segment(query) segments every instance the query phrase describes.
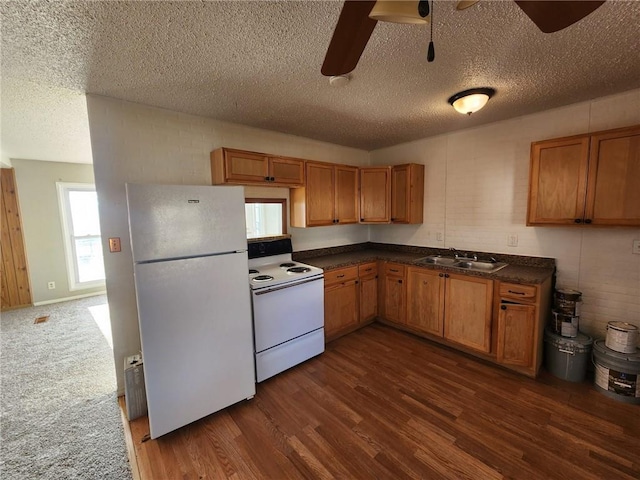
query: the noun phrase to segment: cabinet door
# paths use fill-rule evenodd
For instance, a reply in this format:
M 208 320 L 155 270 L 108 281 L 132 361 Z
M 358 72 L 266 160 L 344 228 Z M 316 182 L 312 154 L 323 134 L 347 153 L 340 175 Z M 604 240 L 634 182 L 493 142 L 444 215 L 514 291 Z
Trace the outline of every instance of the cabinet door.
M 224 150 L 224 159 L 225 181 L 231 182 L 248 183 L 260 183 L 264 184 L 270 176 L 268 157 L 258 154 L 233 150 Z
M 390 208 L 391 194 L 390 181 L 391 167 L 368 167 L 366 168 L 360 168 L 360 223 L 390 223 Z
M 409 165 L 393 166 L 392 168 L 391 179 L 391 221 L 395 223 L 408 223 L 409 219 L 409 173 Z
M 304 183 L 304 162 L 301 160 L 291 158 L 275 157 L 270 157 L 270 177 L 272 178 L 271 183 L 275 185 L 282 185 L 293 186 L 297 185 L 302 186 Z
M 330 225 L 334 224 L 334 201 L 335 195 L 334 184 L 334 169 L 332 165 L 312 162 L 306 162 L 306 189 L 305 196 L 306 206 L 307 226 L 313 226 Z
M 377 275 L 373 275 L 360 278 L 360 322 L 366 322 L 374 319 L 378 313 L 378 279 Z
M 570 224 L 581 223 L 584 216 L 586 194 L 589 147 L 589 137 L 587 135 L 563 139 L 532 143 L 531 157 L 528 212 L 527 225 L 543 224 Z
M 389 263 L 384 265 L 384 274 L 382 280 L 382 297 L 380 301 L 382 311 L 382 315 L 386 320 L 401 324 L 405 324 L 406 308 L 406 285 L 404 281 L 405 273 L 405 266 Z
M 445 281 L 445 306 L 444 337 L 449 340 L 460 344 L 468 348 L 488 353 L 491 347 L 491 328 L 493 285 L 492 280 L 482 278 L 452 274 L 447 274 L 448 276 Z
M 434 270 L 430 270 L 414 268 L 410 268 L 408 272 L 407 285 L 407 325 L 424 332 L 439 336 L 443 336 L 444 304 L 444 278 L 442 273 Z
M 324 296 L 325 320 L 325 339 L 331 340 L 342 331 L 358 324 L 358 288 L 359 286 L 357 280 L 352 280 L 342 283 L 340 283 L 325 287 Z
M 335 179 L 336 183 L 335 192 L 335 216 L 338 224 L 347 224 L 358 223 L 358 171 L 357 167 L 345 166 L 335 166 Z
M 501 303 L 498 319 L 497 361 L 502 364 L 526 367 L 531 366 L 533 357 L 536 310 L 535 305 L 526 305 L 506 303 Z
M 611 225 L 640 226 L 640 127 L 629 128 L 593 135 L 591 141 L 589 172 L 587 187 L 587 204 L 584 222 L 596 225 Z

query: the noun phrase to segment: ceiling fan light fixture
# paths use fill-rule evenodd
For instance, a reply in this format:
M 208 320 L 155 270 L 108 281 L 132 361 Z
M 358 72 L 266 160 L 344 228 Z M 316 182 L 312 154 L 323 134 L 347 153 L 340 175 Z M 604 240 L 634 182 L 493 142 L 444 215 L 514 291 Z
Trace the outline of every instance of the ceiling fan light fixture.
M 396 23 L 409 24 L 425 24 L 429 23 L 429 16 L 425 17 L 421 17 L 418 10 L 418 1 L 399 1 L 377 0 L 368 17 L 374 20 Z
M 484 107 L 488 101 L 496 92 L 494 88 L 476 88 L 463 91 L 455 94 L 448 99 L 448 103 L 452 105 L 455 110 L 462 114 L 470 115 Z

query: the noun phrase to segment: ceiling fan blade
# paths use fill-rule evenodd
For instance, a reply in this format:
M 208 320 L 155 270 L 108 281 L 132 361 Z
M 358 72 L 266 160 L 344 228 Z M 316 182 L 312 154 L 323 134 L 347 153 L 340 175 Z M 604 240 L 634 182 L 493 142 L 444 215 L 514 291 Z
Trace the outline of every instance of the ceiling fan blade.
M 326 76 L 343 75 L 349 73 L 355 68 L 365 48 L 377 22 L 368 16 L 376 2 L 372 1 L 346 0 L 337 23 L 320 72 Z
M 543 33 L 552 33 L 563 29 L 577 22 L 588 15 L 602 5 L 605 1 L 543 1 L 515 0 L 515 2 Z

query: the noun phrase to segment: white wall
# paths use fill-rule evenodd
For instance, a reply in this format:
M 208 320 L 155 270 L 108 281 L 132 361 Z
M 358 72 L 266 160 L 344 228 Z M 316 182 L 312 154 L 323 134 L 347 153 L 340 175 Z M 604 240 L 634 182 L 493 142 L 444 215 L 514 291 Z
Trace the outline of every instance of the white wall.
M 396 164 L 412 162 L 425 164 L 425 215 L 423 224 L 414 226 L 376 226 L 371 228 L 370 241 L 440 247 L 454 247 L 458 249 L 556 258 L 558 267 L 557 287 L 576 288 L 584 293 L 580 328 L 591 335 L 604 337 L 606 322 L 613 320 L 628 321 L 640 326 L 640 255 L 631 254 L 632 240 L 640 238 L 640 228 L 525 227 L 527 203 L 530 143 L 534 141 L 640 124 L 640 89 L 629 92 L 479 127 L 455 132 L 371 152 L 371 164 Z M 518 247 L 507 247 L 507 237 L 510 233 L 518 236 Z M 460 116 L 460 127 L 464 125 L 465 117 Z
M 23 227 L 32 298 L 33 303 L 57 301 L 100 292 L 104 292 L 104 287 L 85 289 L 69 290 L 69 279 L 64 248 L 64 235 L 61 222 L 56 181 L 94 184 L 92 165 L 74 163 L 13 159 Z M 56 289 L 49 290 L 47 284 L 50 280 L 56 283 Z
M 211 150 L 223 146 L 295 157 L 364 166 L 370 160 L 367 152 L 283 134 L 241 126 L 97 96 L 88 96 L 87 100 L 96 186 L 98 192 L 104 251 L 108 252 L 107 238 L 121 237 L 123 252 L 104 255 L 119 394 L 123 392 L 122 366 L 124 357 L 136 353 L 140 348 L 127 215 L 125 189 L 125 182 L 204 185 L 211 183 L 209 156 Z M 368 240 L 368 228 L 356 225 L 310 229 L 291 229 L 295 250 L 363 242 Z M 288 198 L 288 189 L 263 187 L 245 190 L 246 197 L 265 197 Z

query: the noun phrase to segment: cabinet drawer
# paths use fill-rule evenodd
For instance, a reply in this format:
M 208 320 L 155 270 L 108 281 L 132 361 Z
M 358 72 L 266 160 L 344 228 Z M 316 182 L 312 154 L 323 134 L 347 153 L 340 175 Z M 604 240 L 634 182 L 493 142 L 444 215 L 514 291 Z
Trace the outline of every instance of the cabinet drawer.
M 358 273 L 359 277 L 366 277 L 374 275 L 377 275 L 377 262 L 372 262 L 368 263 L 362 264 L 358 266 Z
M 500 283 L 499 291 L 500 297 L 505 298 L 524 301 L 533 302 L 537 299 L 537 286 L 506 283 Z
M 384 266 L 384 272 L 386 276 L 397 276 L 404 277 L 406 268 L 404 265 L 393 263 L 386 263 Z
M 324 278 L 325 286 L 357 279 L 358 277 L 358 266 L 353 266 L 324 272 Z

